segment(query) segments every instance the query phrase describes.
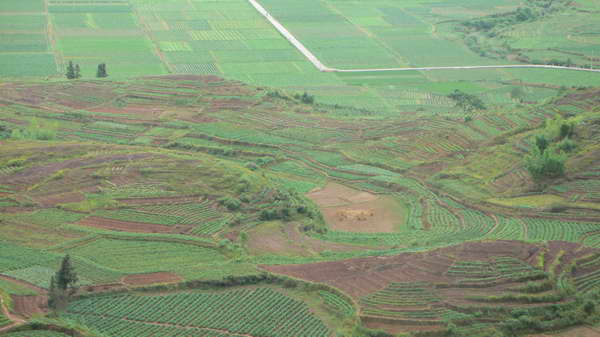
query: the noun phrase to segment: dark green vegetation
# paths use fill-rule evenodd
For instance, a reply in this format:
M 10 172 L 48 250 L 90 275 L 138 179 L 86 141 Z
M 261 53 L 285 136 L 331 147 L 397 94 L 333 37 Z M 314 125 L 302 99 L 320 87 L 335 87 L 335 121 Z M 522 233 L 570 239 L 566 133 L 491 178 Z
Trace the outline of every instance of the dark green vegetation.
M 296 335 L 293 326 L 328 336 L 335 332 L 349 336 L 378 335 L 372 328 L 393 332 L 470 335 L 481 329 L 481 336 L 522 334 L 596 322 L 597 258 L 597 183 L 597 90 L 569 90 L 544 104 L 470 111 L 468 123 L 459 109 L 443 118 L 416 114 L 378 120 L 352 108 L 334 108 L 306 100 L 309 95 L 271 91 L 213 77 L 171 76 L 122 81 L 68 81 L 46 84 L 19 82 L 5 83 L 0 97 L 4 135 L 0 156 L 1 216 L 0 272 L 10 284 L 19 279 L 37 287 L 27 290 L 44 295 L 65 254 L 69 254 L 79 280 L 79 290 L 58 317 L 60 321 L 75 319 L 81 331 L 88 329 L 112 336 L 128 333 L 139 337 L 159 327 L 167 335 L 180 335 L 182 329 L 218 336 L 241 334 L 256 336 Z M 243 306 L 271 308 L 272 302 L 289 303 L 289 311 L 275 311 L 271 321 L 303 319 L 280 333 L 267 325 L 246 325 L 234 315 L 228 320 L 199 319 L 203 311 L 210 315 L 212 299 L 259 322 L 267 322 L 268 308 L 251 314 Z M 368 274 L 369 283 L 343 281 L 360 275 L 355 267 L 336 268 L 339 259 L 370 257 L 381 273 L 389 267 L 376 256 L 409 259 L 393 266 L 433 271 L 429 274 L 395 272 L 382 278 Z M 564 166 L 563 174 L 534 179 L 527 171 L 530 158 L 538 153 L 560 153 Z M 196 295 L 203 304 L 187 315 L 167 316 L 147 306 L 167 307 L 165 303 L 195 301 Z M 44 310 L 25 306 L 20 292 L 1 286 L 13 301 L 12 310 L 27 315 Z M 241 291 L 255 299 L 235 303 L 222 299 Z M 323 261 L 332 274 L 318 272 L 320 265 L 285 265 Z M 271 274 L 287 274 L 305 281 L 269 278 Z M 464 246 L 463 242 L 483 240 L 482 246 Z M 496 249 L 495 240 L 520 240 L 532 242 L 505 241 Z M 386 213 L 385 207 L 397 207 L 397 214 Z M 152 283 L 180 284 L 153 288 Z M 435 253 L 409 253 L 436 248 Z M 117 312 L 104 315 L 99 307 Z

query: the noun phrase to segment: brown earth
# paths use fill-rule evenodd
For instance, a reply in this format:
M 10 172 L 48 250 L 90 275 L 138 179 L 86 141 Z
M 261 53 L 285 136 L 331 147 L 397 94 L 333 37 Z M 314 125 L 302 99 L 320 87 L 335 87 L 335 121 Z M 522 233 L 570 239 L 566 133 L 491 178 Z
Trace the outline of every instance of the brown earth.
M 172 283 L 179 282 L 183 281 L 183 278 L 173 273 L 165 272 L 155 272 L 157 273 L 134 274 L 123 277 L 121 281 L 125 284 L 130 285 L 147 285 L 159 283 Z
M 324 188 L 307 194 L 309 198 L 319 205 L 327 223 L 332 229 L 340 231 L 371 233 L 382 232 L 395 232 L 398 226 L 404 222 L 404 218 L 402 214 L 403 207 L 389 196 L 380 196 L 367 192 L 357 190 L 335 183 L 328 183 Z
M 11 295 L 13 303 L 14 312 L 22 316 L 27 317 L 31 317 L 36 314 L 45 314 L 48 310 L 47 303 L 48 299 L 46 295 L 23 296 Z
M 0 275 L 0 279 L 15 283 L 32 290 L 40 295 L 30 295 L 26 296 L 16 295 L 11 295 L 13 303 L 13 312 L 18 315 L 24 317 L 30 317 L 36 314 L 43 314 L 48 311 L 47 304 L 47 291 L 44 289 L 27 282 L 3 275 Z
M 374 247 L 363 247 L 355 245 L 328 242 L 312 238 L 301 233 L 299 228 L 299 224 L 293 223 L 280 224 L 278 223 L 271 223 L 269 224 L 259 225 L 248 232 L 249 236 L 247 247 L 252 254 L 273 254 L 293 256 L 309 256 L 318 254 L 324 251 L 349 251 L 353 250 L 373 248 Z M 231 234 L 227 237 L 233 241 L 237 240 L 237 235 Z
M 115 230 L 139 233 L 165 233 L 173 231 L 173 227 L 155 224 L 122 221 L 118 220 L 103 218 L 101 217 L 92 216 L 82 219 L 77 223 L 81 225 L 104 229 Z

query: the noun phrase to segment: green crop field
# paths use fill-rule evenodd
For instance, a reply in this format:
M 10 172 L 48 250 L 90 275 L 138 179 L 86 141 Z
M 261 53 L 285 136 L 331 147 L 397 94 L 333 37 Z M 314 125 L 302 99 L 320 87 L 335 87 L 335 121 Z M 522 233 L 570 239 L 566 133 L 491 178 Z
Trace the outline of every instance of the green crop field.
M 268 288 L 259 288 L 254 290 L 242 290 L 230 292 L 210 294 L 196 293 L 182 293 L 174 295 L 152 296 L 121 296 L 75 302 L 67 309 L 66 317 L 79 320 L 100 331 L 112 334 L 118 333 L 124 336 L 138 336 L 137 330 L 149 330 L 154 325 L 159 329 L 165 329 L 164 333 L 171 335 L 188 331 L 200 334 L 209 333 L 213 336 L 232 336 L 240 334 L 280 336 L 329 336 L 328 329 L 320 320 L 310 313 L 309 308 L 301 302 Z M 112 317 L 111 322 L 102 319 L 104 315 Z M 143 336 L 155 333 L 141 332 Z

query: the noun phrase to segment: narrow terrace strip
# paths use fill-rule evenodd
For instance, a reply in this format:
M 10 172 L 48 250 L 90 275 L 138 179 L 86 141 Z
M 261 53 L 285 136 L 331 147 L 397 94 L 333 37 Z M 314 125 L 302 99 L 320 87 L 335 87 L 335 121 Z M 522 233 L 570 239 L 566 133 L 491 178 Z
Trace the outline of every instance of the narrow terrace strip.
M 332 68 L 325 65 L 307 48 L 277 20 L 256 0 L 248 0 L 253 7 L 262 15 L 297 49 L 320 71 L 325 72 L 340 72 L 344 73 L 363 72 L 378 72 L 401 71 L 424 71 L 447 70 L 462 70 L 485 69 L 499 69 L 522 68 L 545 69 L 583 71 L 600 73 L 600 69 L 592 69 L 577 67 L 571 67 L 548 65 L 520 64 L 514 65 L 497 65 L 455 66 L 410 67 L 400 68 L 375 68 L 353 69 L 344 69 Z

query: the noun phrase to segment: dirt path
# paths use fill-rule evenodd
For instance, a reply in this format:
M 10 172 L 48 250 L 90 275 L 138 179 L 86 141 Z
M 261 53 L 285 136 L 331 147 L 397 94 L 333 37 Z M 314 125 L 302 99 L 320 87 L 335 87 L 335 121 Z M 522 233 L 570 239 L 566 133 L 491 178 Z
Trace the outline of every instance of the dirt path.
M 468 65 L 462 66 L 443 66 L 421 67 L 389 68 L 375 68 L 353 69 L 344 69 L 332 68 L 325 65 L 275 18 L 256 0 L 248 0 L 253 7 L 263 16 L 297 49 L 320 71 L 325 72 L 344 72 L 348 73 L 357 72 L 378 72 L 401 71 L 423 71 L 446 70 L 462 70 L 485 69 L 501 69 L 522 68 L 543 69 L 566 70 L 593 72 L 600 73 L 600 69 L 592 69 L 575 67 L 571 67 L 547 65 L 522 64 L 510 65 L 482 65 L 472 66 Z

